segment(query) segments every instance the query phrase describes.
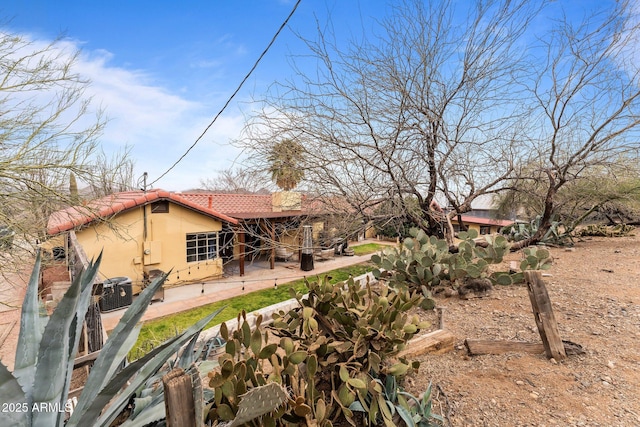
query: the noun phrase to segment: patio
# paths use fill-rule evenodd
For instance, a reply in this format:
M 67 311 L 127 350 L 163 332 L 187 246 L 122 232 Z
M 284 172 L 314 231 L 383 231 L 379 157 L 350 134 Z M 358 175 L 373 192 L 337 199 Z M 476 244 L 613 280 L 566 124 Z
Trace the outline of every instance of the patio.
M 275 263 L 275 268 L 271 270 L 269 261 L 258 258 L 245 264 L 245 276 L 239 276 L 239 271 L 231 262 L 229 269 L 225 268 L 225 277 L 215 280 L 169 288 L 164 291 L 164 302 L 153 302 L 147 309 L 141 321 L 147 321 L 218 301 L 228 299 L 241 294 L 264 289 L 298 279 L 315 276 L 331 270 L 369 261 L 371 254 L 359 256 L 338 256 L 322 261 L 315 261 L 313 271 L 302 271 L 297 260 L 285 261 L 279 261 Z M 102 313 L 103 328 L 107 331 L 114 329 L 127 307 L 114 311 Z M 365 240 L 356 244 L 375 243 L 384 244 L 387 243 L 375 240 Z

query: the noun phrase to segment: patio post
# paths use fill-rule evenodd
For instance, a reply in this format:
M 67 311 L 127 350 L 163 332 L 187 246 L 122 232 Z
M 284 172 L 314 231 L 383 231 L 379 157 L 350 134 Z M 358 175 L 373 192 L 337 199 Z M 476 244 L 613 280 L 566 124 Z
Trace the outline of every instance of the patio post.
M 245 270 L 245 233 L 243 230 L 239 230 L 238 234 L 239 252 L 239 270 L 240 276 L 244 276 Z
M 276 248 L 275 233 L 275 223 L 274 221 L 270 221 L 270 238 L 271 242 L 270 259 L 270 269 L 275 269 L 275 252 Z

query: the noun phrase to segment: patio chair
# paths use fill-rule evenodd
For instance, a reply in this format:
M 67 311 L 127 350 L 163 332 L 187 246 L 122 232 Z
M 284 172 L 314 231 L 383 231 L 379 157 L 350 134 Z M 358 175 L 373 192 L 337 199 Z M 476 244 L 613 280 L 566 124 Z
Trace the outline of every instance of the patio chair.
M 275 256 L 276 260 L 280 259 L 281 260 L 288 261 L 293 257 L 294 253 L 292 250 L 289 250 L 283 247 L 276 247 L 275 252 Z
M 321 261 L 332 259 L 334 256 L 334 251 L 333 247 L 328 249 L 320 249 L 315 251 L 314 256 L 315 259 Z

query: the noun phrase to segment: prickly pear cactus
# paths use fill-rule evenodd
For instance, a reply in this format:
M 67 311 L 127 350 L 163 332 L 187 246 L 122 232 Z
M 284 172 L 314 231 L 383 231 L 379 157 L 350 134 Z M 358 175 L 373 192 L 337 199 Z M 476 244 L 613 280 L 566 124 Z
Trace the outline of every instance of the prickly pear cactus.
M 371 387 L 372 377 L 391 375 L 400 379 L 413 372 L 417 372 L 420 364 L 402 359 L 391 364 L 391 357 L 398 353 L 416 333 L 430 325 L 426 322 L 421 322 L 417 316 L 409 316 L 407 312 L 420 305 L 424 298 L 419 291 L 411 292 L 407 289 L 395 289 L 386 287 L 374 288 L 368 282 L 363 288 L 351 279 L 343 284 L 333 285 L 325 278 L 316 282 L 308 282 L 309 294 L 295 294 L 302 307 L 287 313 L 282 312 L 274 314 L 273 333 L 299 343 L 310 355 L 307 360 L 307 368 L 312 365 L 321 374 L 314 379 L 318 389 L 331 388 L 328 402 L 321 404 L 319 400 L 313 400 L 315 415 L 323 414 L 325 420 L 336 411 L 349 419 L 354 416 L 351 405 L 358 401 L 374 420 L 379 409 L 366 404 L 377 391 Z
M 272 325 L 262 330 L 262 318 L 257 319 L 255 329 L 250 327 L 243 312 L 238 317 L 239 328 L 231 333 L 223 323 L 220 333 L 227 342 L 224 354 L 218 358 L 219 367 L 209 374 L 209 386 L 215 389 L 207 420 L 222 425 L 314 425 L 328 427 L 337 419 L 352 420 L 354 415 L 352 404 L 366 409 L 368 419 L 375 420 L 381 408 L 366 402 L 377 401 L 380 390 L 373 386 L 375 378 L 390 376 L 400 379 L 419 369 L 419 363 L 402 359 L 392 362 L 391 356 L 396 355 L 415 334 L 430 325 L 406 313 L 421 303 L 424 299 L 420 292 L 411 292 L 407 289 L 396 290 L 385 287 L 376 290 L 368 283 L 363 287 L 351 280 L 333 286 L 326 277 L 316 282 L 307 282 L 308 295 L 294 294 L 301 306 L 287 312 L 274 313 Z M 287 399 L 278 390 L 287 391 Z M 266 397 L 272 390 L 275 396 Z
M 551 268 L 553 259 L 547 249 L 535 247 L 524 248 L 522 252 L 522 259 L 519 264 L 520 272 L 496 272 L 491 275 L 490 279 L 493 283 L 506 286 L 516 284 L 524 283 L 524 271 L 529 270 L 547 270 Z
M 236 416 L 227 427 L 235 427 L 240 426 L 252 420 L 267 416 L 275 412 L 288 401 L 289 395 L 282 385 L 275 383 L 268 383 L 268 384 L 251 389 L 244 394 L 239 396 L 240 400 Z
M 441 285 L 450 285 L 456 289 L 471 282 L 490 280 L 492 284 L 507 285 L 522 283 L 524 279 L 523 270 L 545 270 L 551 267 L 552 259 L 548 250 L 538 247 L 525 248 L 522 252 L 523 256 L 519 266 L 521 271 L 513 273 L 501 271 L 491 273 L 490 266 L 502 262 L 505 255 L 509 253 L 510 245 L 506 237 L 501 235 L 493 236 L 485 236 L 486 245 L 477 245 L 475 239 L 479 236 L 475 230 L 459 233 L 460 242 L 456 252 L 451 253 L 445 241 L 426 236 L 424 232 L 413 229 L 410 236 L 402 243 L 401 247 L 388 250 L 380 255 L 372 255 L 372 260 L 378 268 L 372 272 L 375 277 L 385 279 L 390 286 L 395 288 L 406 287 L 411 290 L 421 290 L 425 299 L 421 306 L 427 309 L 435 305 L 430 293 L 432 289 Z
M 535 247 L 531 247 L 523 249 L 523 258 L 520 264 L 520 268 L 522 271 L 529 270 L 548 270 L 552 265 L 552 259 L 550 253 L 547 249 Z
M 479 236 L 475 230 L 460 233 L 459 237 L 463 240 L 458 244 L 457 252 L 451 253 L 446 241 L 427 236 L 423 231 L 413 229 L 410 237 L 404 240 L 401 247 L 390 250 L 380 255 L 373 256 L 372 260 L 379 268 L 373 272 L 376 278 L 386 278 L 390 286 L 395 287 L 407 286 L 411 289 L 430 289 L 442 284 L 450 284 L 456 287 L 470 279 L 481 279 L 489 276 L 489 265 L 502 262 L 504 256 L 509 250 L 509 245 L 505 236 L 486 237 L 487 247 L 479 247 L 473 240 Z

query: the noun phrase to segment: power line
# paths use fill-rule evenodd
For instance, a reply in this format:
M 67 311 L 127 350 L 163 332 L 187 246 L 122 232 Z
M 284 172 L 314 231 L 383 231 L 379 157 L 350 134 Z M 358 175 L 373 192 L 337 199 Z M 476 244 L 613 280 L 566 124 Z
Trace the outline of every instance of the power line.
M 149 184 L 151 186 L 165 176 L 182 161 L 195 146 L 196 146 L 219 117 L 226 109 L 230 103 L 234 98 L 257 67 L 259 63 L 269 50 L 296 10 L 301 1 L 302 0 L 298 0 L 295 4 L 289 15 L 287 17 L 276 32 L 267 46 L 255 62 L 252 67 L 226 102 L 217 114 L 191 146 L 187 149 L 183 155 L 176 161 L 163 173 L 156 179 Z

